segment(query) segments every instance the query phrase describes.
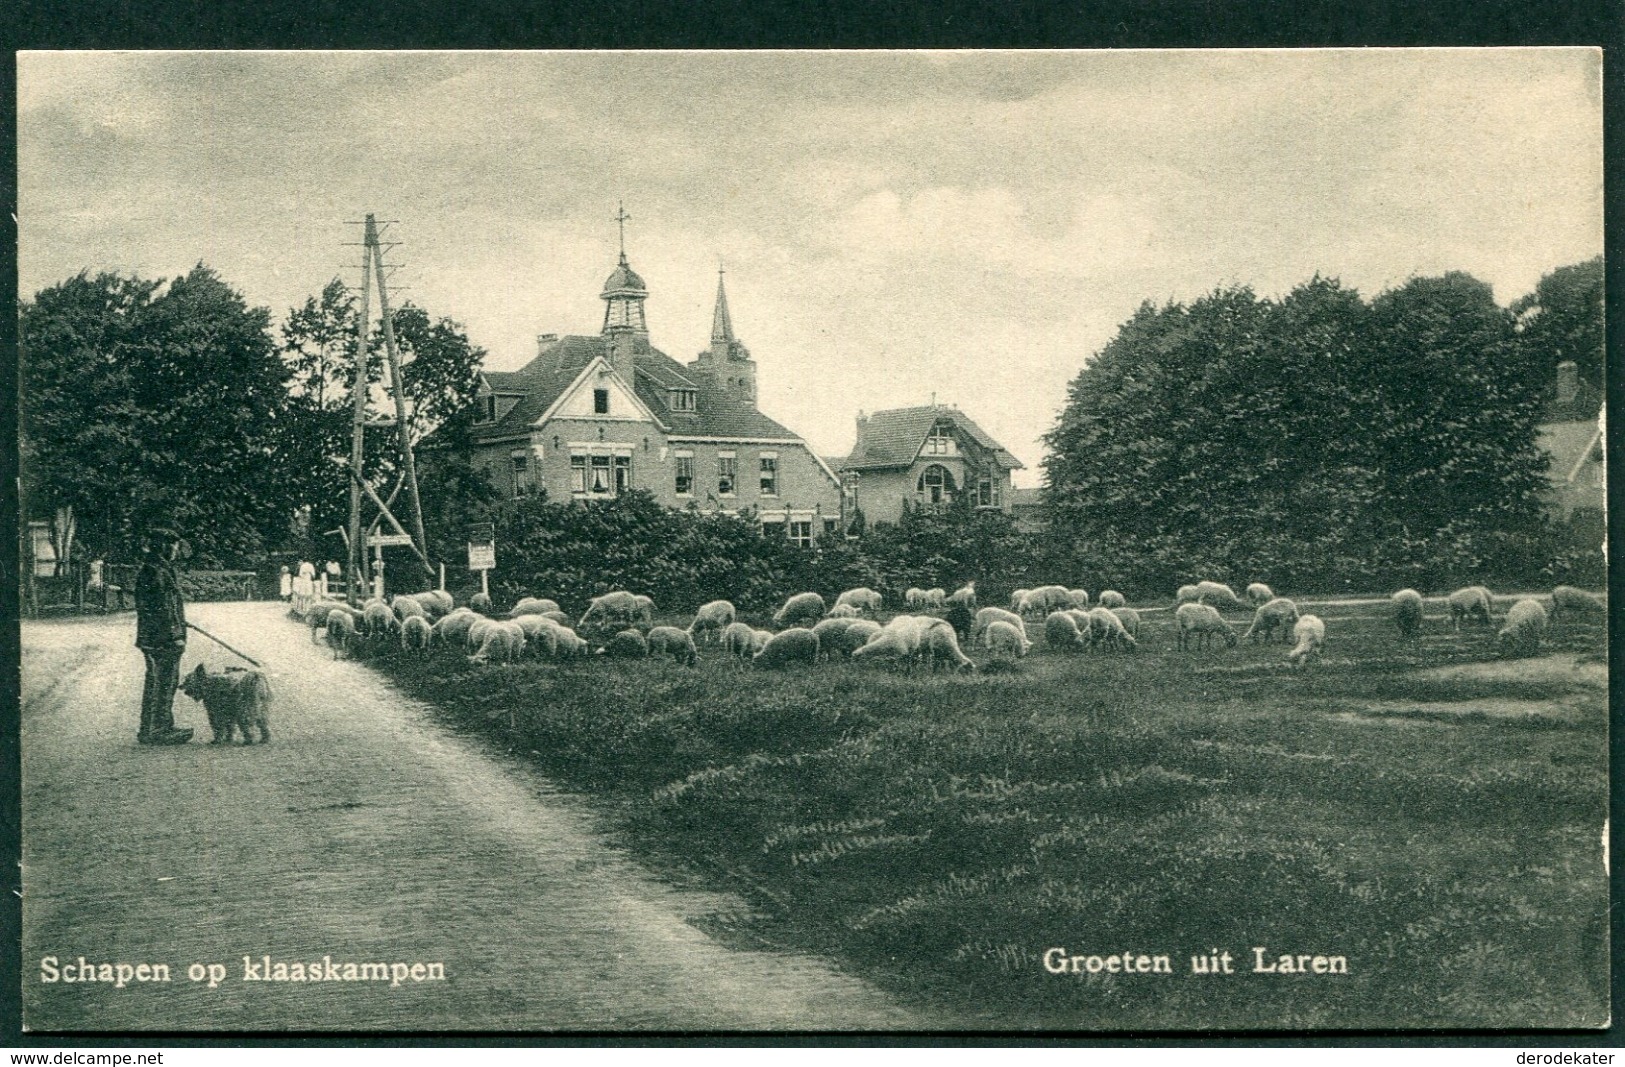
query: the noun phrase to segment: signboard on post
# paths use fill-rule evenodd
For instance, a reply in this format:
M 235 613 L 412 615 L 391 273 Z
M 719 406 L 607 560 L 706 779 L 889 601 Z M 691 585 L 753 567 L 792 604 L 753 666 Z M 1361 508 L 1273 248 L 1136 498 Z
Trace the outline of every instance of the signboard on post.
M 380 533 L 369 536 L 368 540 L 369 546 L 378 547 L 410 546 L 414 543 L 411 535 L 404 533 L 391 533 L 387 534 Z
M 485 586 L 486 577 L 485 572 L 495 568 L 494 524 L 490 523 L 471 524 L 468 529 L 468 547 L 469 569 L 480 571 L 482 575 L 482 590 Z

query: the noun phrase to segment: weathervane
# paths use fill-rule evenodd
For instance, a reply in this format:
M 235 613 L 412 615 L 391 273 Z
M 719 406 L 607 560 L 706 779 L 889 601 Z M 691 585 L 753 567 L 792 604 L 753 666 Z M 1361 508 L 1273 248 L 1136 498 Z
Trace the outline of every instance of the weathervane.
M 624 201 L 620 201 L 617 214 L 615 217 L 619 225 L 620 241 L 620 261 L 624 264 L 626 261 L 624 223 L 632 218 L 624 211 Z

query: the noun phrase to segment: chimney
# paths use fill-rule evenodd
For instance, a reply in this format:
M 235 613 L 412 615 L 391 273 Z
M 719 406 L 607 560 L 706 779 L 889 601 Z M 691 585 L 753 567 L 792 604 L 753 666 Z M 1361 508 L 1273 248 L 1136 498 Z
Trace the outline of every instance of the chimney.
M 545 352 L 547 348 L 558 340 L 558 333 L 541 333 L 536 336 L 538 350 L 538 354 Z
M 628 385 L 634 384 L 635 338 L 633 330 L 623 327 L 615 327 L 608 330 L 605 339 L 606 358 L 617 373 Z
M 1570 360 L 1564 360 L 1557 365 L 1556 401 L 1560 405 L 1572 404 L 1578 395 L 1578 373 L 1577 364 Z

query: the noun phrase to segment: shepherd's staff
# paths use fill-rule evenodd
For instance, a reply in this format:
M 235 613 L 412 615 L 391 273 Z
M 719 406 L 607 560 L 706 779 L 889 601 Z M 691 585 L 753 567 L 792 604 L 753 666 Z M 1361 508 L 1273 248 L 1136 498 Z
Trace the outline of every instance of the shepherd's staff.
M 194 630 L 215 642 L 234 654 L 250 663 L 257 668 L 263 668 L 260 663 L 211 633 L 188 621 L 185 625 L 190 629 Z

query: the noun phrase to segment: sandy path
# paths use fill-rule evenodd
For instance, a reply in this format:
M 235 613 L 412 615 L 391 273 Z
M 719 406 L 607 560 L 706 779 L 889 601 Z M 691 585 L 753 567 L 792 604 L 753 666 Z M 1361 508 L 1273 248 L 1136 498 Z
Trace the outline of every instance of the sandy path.
M 725 949 L 684 920 L 707 907 L 707 897 L 668 890 L 604 842 L 580 804 L 496 763 L 430 724 L 422 707 L 403 702 L 363 666 L 333 661 L 273 604 L 190 605 L 188 617 L 270 666 L 276 697 L 270 746 L 143 748 L 135 744 L 142 665 L 129 616 L 23 625 L 24 1009 L 30 1030 L 55 1029 L 819 1029 L 919 1027 L 922 1023 L 863 984 L 811 959 Z M 244 955 L 290 961 L 444 963 L 445 982 L 244 982 Z M 67 961 L 169 963 L 168 984 L 43 983 L 39 961 L 50 954 Z M 234 661 L 195 634 L 182 668 L 203 659 L 217 669 Z M 224 963 L 228 977 L 214 990 L 186 978 L 190 963 Z M 201 708 L 178 696 L 177 720 L 208 737 Z

